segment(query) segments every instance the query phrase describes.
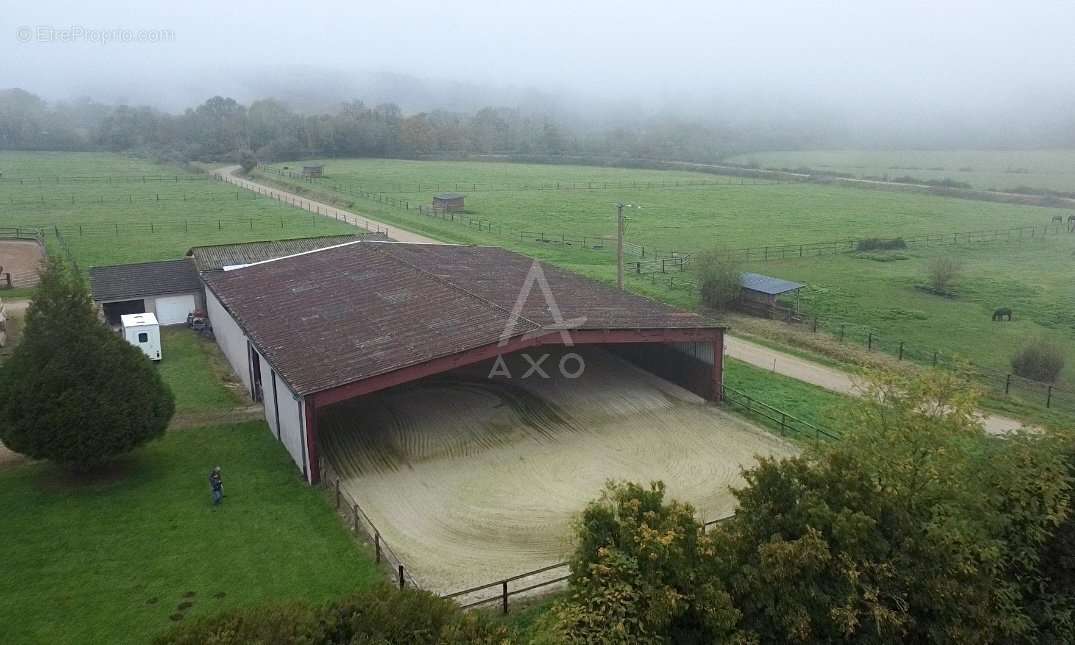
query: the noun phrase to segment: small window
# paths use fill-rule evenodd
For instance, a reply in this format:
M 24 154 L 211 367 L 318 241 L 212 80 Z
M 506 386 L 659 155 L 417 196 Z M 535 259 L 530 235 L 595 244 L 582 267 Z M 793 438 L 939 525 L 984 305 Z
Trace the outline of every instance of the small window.
M 138 336 L 138 342 L 140 343 L 144 343 L 148 342 L 148 333 L 139 333 Z

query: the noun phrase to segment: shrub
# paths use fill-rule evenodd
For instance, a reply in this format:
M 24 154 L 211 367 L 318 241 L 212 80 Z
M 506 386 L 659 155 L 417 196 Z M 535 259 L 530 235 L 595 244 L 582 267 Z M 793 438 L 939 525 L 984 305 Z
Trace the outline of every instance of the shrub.
M 934 291 L 943 293 L 948 292 L 957 280 L 962 270 L 962 263 L 957 259 L 947 256 L 939 256 L 931 259 L 927 267 L 928 277 L 928 284 Z
M 248 150 L 242 150 L 239 154 L 239 163 L 244 174 L 248 174 L 257 166 L 257 160 L 254 154 Z
M 1060 347 L 1050 341 L 1043 339 L 1037 339 L 1017 351 L 1011 360 L 1011 366 L 1015 374 L 1024 378 L 1051 383 L 1055 382 L 1065 365 L 1065 359 Z
M 244 645 L 249 643 L 323 645 L 343 645 L 352 643 L 465 644 L 491 644 L 509 642 L 510 633 L 507 628 L 493 625 L 476 614 L 464 614 L 456 604 L 427 592 L 383 586 L 372 590 L 365 591 L 321 607 L 312 607 L 300 602 L 239 609 L 200 619 L 176 628 L 155 640 L 158 645 Z
M 727 309 L 738 299 L 741 289 L 740 283 L 741 273 L 740 264 L 729 251 L 722 249 L 712 249 L 698 254 L 692 260 L 699 277 L 698 281 L 700 296 L 704 305 L 720 310 Z
M 0 439 L 9 449 L 36 459 L 46 459 L 76 471 L 91 468 L 163 434 L 174 412 L 174 397 L 144 353 L 104 327 L 98 320 L 81 276 L 68 270 L 58 257 L 50 257 L 26 317 L 26 325 L 19 344 L 0 370 Z
M 857 241 L 856 245 L 856 251 L 886 250 L 907 249 L 907 244 L 903 238 L 886 239 L 880 238 L 868 238 Z

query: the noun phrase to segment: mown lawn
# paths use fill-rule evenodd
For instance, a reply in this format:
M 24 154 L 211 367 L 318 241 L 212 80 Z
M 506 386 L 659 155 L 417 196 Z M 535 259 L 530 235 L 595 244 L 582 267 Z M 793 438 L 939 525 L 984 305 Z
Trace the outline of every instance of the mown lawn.
M 76 481 L 46 463 L 0 468 L 0 540 L 4 575 L 0 577 L 0 622 L 4 643 L 145 643 L 179 621 L 241 605 L 294 598 L 317 603 L 371 585 L 380 578 L 374 564 L 355 545 L 317 490 L 304 486 L 285 451 L 260 422 L 175 431 L 118 462 L 112 475 L 93 481 Z M 227 496 L 222 508 L 211 507 L 207 477 L 213 465 L 222 465 Z
M 230 409 L 245 403 L 238 395 L 239 389 L 227 385 L 237 383 L 218 346 L 184 327 L 167 327 L 161 329 L 162 359 L 157 365 L 162 377 L 172 390 L 176 400 L 176 414 L 224 410 Z

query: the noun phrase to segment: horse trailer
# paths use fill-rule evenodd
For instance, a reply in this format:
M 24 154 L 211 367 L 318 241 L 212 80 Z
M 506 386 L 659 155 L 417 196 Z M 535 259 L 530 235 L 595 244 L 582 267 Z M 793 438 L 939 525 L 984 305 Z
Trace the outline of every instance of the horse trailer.
M 154 361 L 161 361 L 161 350 L 160 327 L 154 314 L 150 313 L 121 315 L 122 333 L 126 341 L 142 350 L 145 355 Z

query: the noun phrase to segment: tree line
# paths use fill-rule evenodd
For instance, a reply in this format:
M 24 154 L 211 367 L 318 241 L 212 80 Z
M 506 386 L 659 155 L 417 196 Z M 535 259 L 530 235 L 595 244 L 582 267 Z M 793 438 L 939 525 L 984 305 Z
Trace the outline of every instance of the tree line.
M 574 129 L 553 116 L 513 107 L 486 107 L 470 113 L 438 110 L 408 114 L 392 102 L 369 106 L 358 99 L 343 103 L 331 112 L 312 114 L 296 112 L 279 100 L 266 98 L 244 105 L 231 98 L 215 96 L 176 115 L 145 106 L 107 105 L 87 99 L 52 104 L 22 89 L 0 90 L 0 149 L 19 150 L 105 151 L 135 153 L 166 162 L 211 161 L 237 161 L 244 152 L 266 162 L 321 157 L 381 157 L 414 158 L 430 155 L 500 154 L 538 156 L 578 156 L 713 161 L 725 154 L 746 150 L 796 146 L 809 143 L 758 129 L 707 126 L 675 117 L 658 117 L 637 125 L 592 129 Z

